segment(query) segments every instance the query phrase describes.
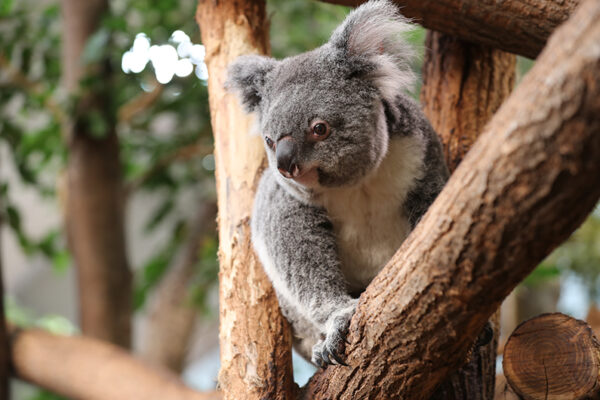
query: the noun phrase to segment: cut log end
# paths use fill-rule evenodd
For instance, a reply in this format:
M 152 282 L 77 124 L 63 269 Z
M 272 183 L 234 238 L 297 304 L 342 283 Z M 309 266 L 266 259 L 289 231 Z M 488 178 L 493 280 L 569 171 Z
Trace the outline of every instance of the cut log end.
M 503 364 L 504 372 L 509 383 L 514 390 L 525 399 L 579 399 L 596 393 L 599 385 L 600 346 L 590 327 L 584 322 L 559 313 L 540 315 L 523 323 L 513 333 L 505 346 Z

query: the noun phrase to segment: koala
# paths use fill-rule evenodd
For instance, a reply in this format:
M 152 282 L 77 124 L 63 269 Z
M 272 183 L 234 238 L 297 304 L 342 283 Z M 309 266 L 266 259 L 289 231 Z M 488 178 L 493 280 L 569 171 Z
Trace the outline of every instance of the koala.
M 405 93 L 415 79 L 410 67 L 413 51 L 401 35 L 411 27 L 389 0 L 369 1 L 354 10 L 334 32 L 327 43 L 311 51 L 281 60 L 255 55 L 241 56 L 229 66 L 226 88 L 236 93 L 245 111 L 255 115 L 258 129 L 264 141 L 268 164 L 258 186 L 251 220 L 252 244 L 276 291 L 281 310 L 292 325 L 295 349 L 304 357 L 322 368 L 332 363 L 346 365 L 342 355 L 348 327 L 360 294 L 394 254 L 442 189 L 449 176 L 439 139 L 417 104 Z

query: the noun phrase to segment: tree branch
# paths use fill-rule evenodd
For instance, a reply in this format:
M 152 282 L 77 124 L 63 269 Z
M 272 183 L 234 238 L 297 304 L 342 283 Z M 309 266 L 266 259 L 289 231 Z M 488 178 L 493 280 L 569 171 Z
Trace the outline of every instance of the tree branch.
M 149 92 L 144 91 L 120 107 L 118 111 L 118 121 L 121 123 L 128 123 L 139 114 L 146 110 L 158 100 L 163 91 L 163 85 L 154 80 L 155 88 Z
M 439 383 L 458 367 L 477 334 L 505 296 L 548 254 L 582 223 L 600 197 L 600 76 L 600 2 L 589 0 L 553 36 L 534 67 L 488 125 L 421 222 L 361 297 L 357 311 L 351 322 L 346 358 L 351 367 L 336 366 L 327 368 L 312 379 L 306 391 L 306 398 L 322 399 L 427 398 Z
M 60 336 L 36 329 L 23 330 L 14 327 L 8 327 L 12 338 L 11 348 L 12 364 L 15 373 L 19 378 L 66 397 L 74 399 L 99 400 L 130 400 L 134 399 L 155 400 L 216 400 L 222 397 L 217 393 L 198 393 L 187 387 L 175 376 L 165 371 L 150 367 L 137 360 L 118 347 L 94 339 L 81 336 Z
M 553 30 L 567 19 L 581 1 L 577 0 L 556 1 L 552 0 L 507 0 L 500 2 L 472 0 L 394 0 L 402 9 L 402 13 L 427 28 L 455 36 L 470 42 L 483 44 L 509 52 L 532 58 L 537 57 Z M 356 6 L 366 0 L 321 0 L 329 3 Z

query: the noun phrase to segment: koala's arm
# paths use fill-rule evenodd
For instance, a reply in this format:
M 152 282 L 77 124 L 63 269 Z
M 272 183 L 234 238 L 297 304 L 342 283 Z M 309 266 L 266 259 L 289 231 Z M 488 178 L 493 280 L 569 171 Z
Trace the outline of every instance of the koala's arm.
M 345 313 L 351 316 L 357 303 L 347 292 L 347 285 L 340 268 L 332 225 L 323 210 L 300 202 L 279 186 L 268 169 L 263 176 L 257 192 L 252 219 L 252 242 L 263 265 L 279 296 L 283 296 L 326 335 L 332 318 Z

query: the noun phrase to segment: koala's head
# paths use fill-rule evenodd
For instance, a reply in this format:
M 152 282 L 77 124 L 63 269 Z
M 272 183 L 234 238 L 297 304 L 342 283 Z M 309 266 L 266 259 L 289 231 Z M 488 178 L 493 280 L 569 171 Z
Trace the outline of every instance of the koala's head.
M 288 184 L 301 186 L 312 189 L 355 184 L 377 167 L 387 152 L 388 142 L 387 120 L 397 119 L 399 111 L 395 106 L 397 96 L 412 84 L 413 76 L 409 64 L 413 52 L 399 34 L 411 28 L 391 2 L 379 0 L 367 3 L 354 10 L 334 32 L 328 42 L 317 49 L 279 61 L 268 57 L 252 55 L 239 57 L 229 68 L 227 88 L 237 92 L 245 111 L 257 114 L 260 133 L 264 139 L 270 167 Z

